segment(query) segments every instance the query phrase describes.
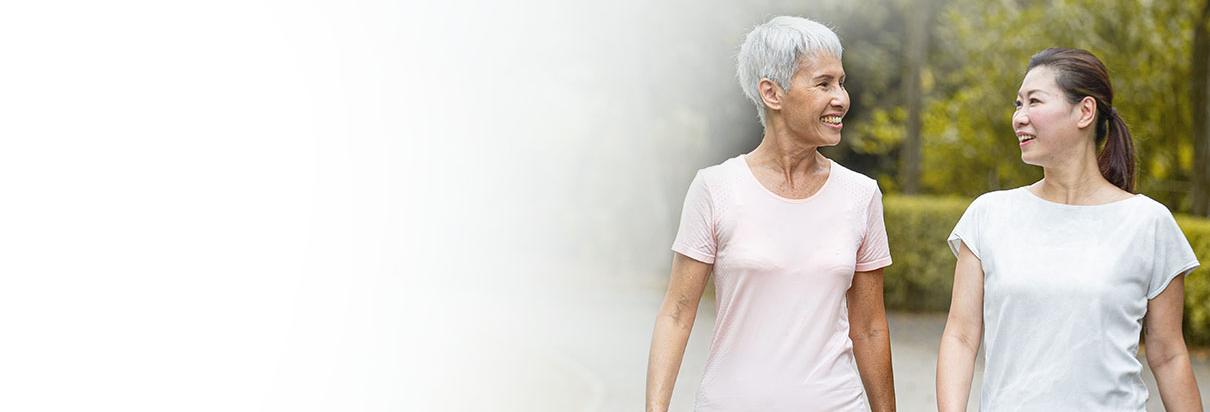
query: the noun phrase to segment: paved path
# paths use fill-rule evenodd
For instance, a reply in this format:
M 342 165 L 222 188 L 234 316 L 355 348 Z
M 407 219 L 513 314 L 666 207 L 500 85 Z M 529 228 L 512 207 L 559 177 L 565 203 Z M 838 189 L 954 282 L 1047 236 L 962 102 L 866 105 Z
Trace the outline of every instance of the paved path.
M 608 286 L 589 290 L 570 291 L 564 297 L 565 301 L 550 301 L 545 303 L 567 307 L 572 319 L 592 319 L 591 324 L 564 322 L 546 336 L 551 350 L 561 353 L 561 362 L 574 364 L 573 368 L 582 379 L 585 375 L 592 382 L 580 386 L 592 388 L 591 405 L 585 404 L 582 410 L 617 411 L 642 410 L 646 359 L 655 312 L 660 302 L 661 292 L 657 287 Z M 891 313 L 890 319 L 893 347 L 894 371 L 898 404 L 901 411 L 935 411 L 934 385 L 936 353 L 940 335 L 944 327 L 944 314 L 921 314 Z M 708 348 L 709 334 L 713 324 L 713 302 L 707 299 L 701 306 L 674 395 L 673 411 L 690 411 Z M 1204 395 L 1210 395 L 1210 362 L 1203 358 L 1195 360 L 1196 373 Z M 1153 395 L 1149 410 L 1163 411 L 1148 371 L 1147 380 Z M 971 410 L 977 410 L 980 379 L 978 372 L 972 390 Z

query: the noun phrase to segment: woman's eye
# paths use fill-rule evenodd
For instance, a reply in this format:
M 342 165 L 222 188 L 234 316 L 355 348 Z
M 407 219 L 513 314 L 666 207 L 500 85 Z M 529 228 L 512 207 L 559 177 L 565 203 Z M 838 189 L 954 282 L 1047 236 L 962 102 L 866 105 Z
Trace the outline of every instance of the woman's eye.
M 1040 100 L 1035 98 L 1031 98 L 1030 101 L 1031 104 L 1040 103 Z
M 1018 108 L 1018 109 L 1022 107 L 1022 103 L 1020 100 L 1016 100 L 1014 103 L 1014 107 Z

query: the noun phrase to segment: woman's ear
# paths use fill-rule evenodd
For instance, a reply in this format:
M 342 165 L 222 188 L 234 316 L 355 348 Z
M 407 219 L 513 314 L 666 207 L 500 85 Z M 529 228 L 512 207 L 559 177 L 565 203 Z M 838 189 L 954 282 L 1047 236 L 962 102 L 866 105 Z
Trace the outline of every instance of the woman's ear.
M 1081 129 L 1094 125 L 1097 119 L 1098 105 L 1096 99 L 1090 96 L 1085 96 L 1078 104 L 1077 110 L 1079 110 L 1077 122 L 1077 127 Z
M 782 106 L 781 103 L 783 92 L 782 88 L 773 81 L 767 78 L 762 78 L 758 84 L 758 89 L 760 97 L 767 109 L 780 111 Z

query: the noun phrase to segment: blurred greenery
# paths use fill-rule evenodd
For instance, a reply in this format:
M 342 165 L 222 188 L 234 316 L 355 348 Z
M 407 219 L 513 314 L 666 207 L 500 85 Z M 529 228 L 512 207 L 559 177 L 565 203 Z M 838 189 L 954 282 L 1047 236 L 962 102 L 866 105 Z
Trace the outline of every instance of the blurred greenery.
M 1210 262 L 1210 220 L 1189 215 L 1210 216 L 1210 72 L 1210 0 L 869 0 L 818 0 L 797 13 L 828 24 L 838 33 L 845 48 L 844 61 L 851 104 L 841 145 L 823 150 L 830 157 L 877 180 L 885 194 L 885 219 L 896 264 L 888 268 L 885 287 L 887 308 L 912 311 L 947 311 L 955 260 L 943 242 L 973 197 L 986 192 L 1028 185 L 1042 177 L 1040 168 L 1023 164 L 1010 121 L 1016 94 L 1030 56 L 1048 47 L 1082 47 L 1099 57 L 1108 67 L 1115 93 L 1113 105 L 1129 126 L 1135 142 L 1137 169 L 1136 189 L 1171 208 L 1202 262 Z M 1186 332 L 1191 344 L 1210 345 L 1210 275 L 1197 274 L 1186 280 Z M 908 173 L 918 169 L 916 190 L 912 190 Z M 917 156 L 910 156 L 912 136 L 918 136 Z M 903 162 L 919 162 L 913 167 L 904 167 Z
M 1184 320 L 1185 332 L 1190 344 L 1205 346 L 1210 346 L 1210 305 L 1205 304 L 1210 298 L 1210 274 L 1205 273 L 1206 269 L 1199 269 L 1185 279 L 1185 313 Z M 1194 249 L 1199 261 L 1206 265 L 1210 258 L 1210 220 L 1206 219 L 1186 216 L 1178 216 L 1177 220 Z
M 1206 0 L 1062 0 L 1044 1 L 922 0 L 884 0 L 875 2 L 825 1 L 802 13 L 834 26 L 845 46 L 845 65 L 852 102 L 844 142 L 826 153 L 879 180 L 886 193 L 900 193 L 905 178 L 900 168 L 905 139 L 911 134 L 907 120 L 914 106 L 921 112 L 920 193 L 971 198 L 987 191 L 1022 186 L 1041 178 L 1041 169 L 1021 163 L 1018 146 L 1010 124 L 1013 102 L 1030 55 L 1048 47 L 1075 47 L 1087 49 L 1102 59 L 1109 69 L 1115 92 L 1114 105 L 1128 123 L 1135 140 L 1138 165 L 1138 190 L 1180 212 L 1191 211 L 1195 156 L 1194 120 L 1205 121 L 1191 102 L 1194 28 L 1205 23 Z M 927 9 L 927 57 L 919 71 L 922 95 L 917 99 L 907 98 L 905 73 L 911 72 L 905 46 L 909 23 L 908 10 Z
M 971 200 L 955 197 L 912 196 L 887 195 L 884 199 L 884 218 L 887 228 L 888 239 L 894 263 L 885 270 L 884 289 L 885 303 L 889 309 L 916 311 L 946 311 L 949 306 L 952 287 L 955 259 L 944 242 Z
M 970 202 L 959 197 L 887 195 L 884 199 L 886 226 L 894 262 L 885 272 L 885 296 L 887 308 L 891 310 L 920 311 L 947 311 L 949 306 L 955 259 L 944 241 Z M 1185 333 L 1189 345 L 1210 346 L 1210 305 L 1204 304 L 1210 297 L 1210 276 L 1201 268 L 1185 280 Z M 1210 262 L 1210 219 L 1178 215 L 1177 220 L 1201 262 Z

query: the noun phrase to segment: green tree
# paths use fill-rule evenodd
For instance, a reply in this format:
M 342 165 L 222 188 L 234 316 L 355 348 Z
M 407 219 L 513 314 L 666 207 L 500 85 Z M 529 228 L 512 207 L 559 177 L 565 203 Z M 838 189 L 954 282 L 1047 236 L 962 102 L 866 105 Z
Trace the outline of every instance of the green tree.
M 1193 114 L 1193 135 L 1195 155 L 1193 178 L 1191 213 L 1201 216 L 1210 216 L 1210 89 L 1210 27 L 1210 1 L 1203 1 L 1200 13 L 1193 26 L 1193 37 L 1190 85 L 1191 110 Z
M 1192 162 L 1191 117 L 1187 92 L 1193 21 L 1197 15 L 1192 4 L 1174 0 L 1141 1 L 1137 0 L 1111 1 L 1072 0 L 987 2 L 972 0 L 952 0 L 941 14 L 937 45 L 947 52 L 935 65 L 942 69 L 936 99 L 930 103 L 924 119 L 925 140 L 923 184 L 928 192 L 969 195 L 1027 184 L 1041 177 L 1039 169 L 1022 163 L 1010 122 L 1014 97 L 1030 55 L 1047 47 L 1080 47 L 1095 53 L 1109 67 L 1116 94 L 1114 104 L 1130 126 L 1136 142 L 1142 191 L 1168 204 L 1182 206 L 1188 191 Z

